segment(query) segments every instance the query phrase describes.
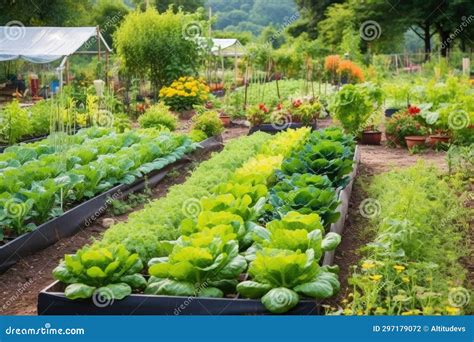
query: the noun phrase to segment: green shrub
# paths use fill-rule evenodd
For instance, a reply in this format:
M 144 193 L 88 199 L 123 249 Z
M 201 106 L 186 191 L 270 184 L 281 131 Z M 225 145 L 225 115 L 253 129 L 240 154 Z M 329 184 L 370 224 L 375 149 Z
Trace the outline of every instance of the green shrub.
M 189 133 L 189 137 L 194 141 L 192 142 L 200 142 L 206 139 L 207 137 L 206 133 L 203 132 L 203 131 L 195 129 L 194 129 Z
M 214 111 L 209 111 L 199 115 L 195 116 L 193 119 L 194 124 L 193 125 L 193 130 L 199 130 L 205 133 L 207 137 L 218 136 L 224 129 L 223 124 L 219 118 L 219 114 Z
M 30 120 L 32 127 L 32 135 L 35 136 L 43 135 L 49 133 L 50 129 L 50 120 L 52 108 L 52 103 L 49 101 L 43 100 L 38 102 L 33 106 L 31 107 L 30 112 Z
M 178 123 L 177 117 L 170 112 L 169 107 L 162 103 L 159 103 L 147 109 L 145 113 L 138 119 L 139 123 L 142 128 L 161 128 L 165 127 L 172 131 L 175 130 Z
M 31 125 L 26 110 L 21 108 L 19 102 L 15 100 L 4 107 L 0 112 L 0 141 L 10 144 L 13 144 L 20 140 L 22 137 L 27 135 L 31 133 Z

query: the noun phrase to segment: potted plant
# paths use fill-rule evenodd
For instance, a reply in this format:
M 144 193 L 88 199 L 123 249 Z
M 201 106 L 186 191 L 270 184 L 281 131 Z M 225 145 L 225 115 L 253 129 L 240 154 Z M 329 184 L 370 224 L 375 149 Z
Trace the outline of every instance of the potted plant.
M 304 125 L 313 125 L 316 121 L 319 116 L 321 110 L 321 106 L 320 102 L 316 99 L 312 99 L 306 100 L 297 99 L 292 101 L 290 108 L 290 112 L 291 116 L 293 122 L 297 123 L 301 123 Z
M 251 106 L 247 109 L 246 116 L 247 120 L 249 121 L 252 126 L 257 126 L 269 121 L 270 116 L 270 112 L 268 108 L 263 103 L 259 103 L 261 104 Z
M 195 113 L 193 107 L 199 105 L 205 104 L 208 99 L 210 89 L 202 79 L 191 77 L 180 77 L 179 79 L 174 81 L 169 87 L 163 87 L 159 92 L 160 97 L 173 111 L 178 112 L 179 117 L 182 119 L 190 119 Z
M 386 102 L 385 117 L 392 117 L 396 113 L 403 109 L 407 108 L 408 104 L 409 92 L 409 85 L 405 84 L 399 85 L 401 84 L 386 83 L 383 88 L 383 91 L 387 100 Z
M 434 117 L 435 116 L 431 123 L 431 133 L 429 137 L 428 141 L 431 146 L 435 146 L 442 143 L 446 144 L 450 142 L 451 138 L 450 134 L 449 119 L 449 115 L 455 111 L 456 111 L 455 105 L 445 105 L 438 109 L 438 111 L 433 113 Z
M 330 107 L 332 115 L 338 119 L 346 132 L 359 136 L 367 122 L 374 109 L 373 103 L 371 98 L 367 93 L 365 86 L 348 84 L 342 87 L 340 91 L 335 94 L 333 101 Z
M 225 113 L 227 112 L 223 110 L 222 109 L 219 113 L 219 117 L 224 127 L 230 127 L 231 125 L 231 117 Z
M 415 106 L 409 106 L 407 110 L 395 114 L 389 121 L 387 125 L 387 133 L 392 134 L 395 140 L 398 145 L 406 146 L 410 149 L 417 145 L 424 145 L 426 141 L 428 132 L 424 118 L 420 115 L 421 109 Z
M 382 133 L 379 129 L 381 113 L 380 111 L 374 111 L 369 118 L 366 123 L 362 132 L 361 139 L 361 144 L 372 145 L 380 145 L 381 143 Z

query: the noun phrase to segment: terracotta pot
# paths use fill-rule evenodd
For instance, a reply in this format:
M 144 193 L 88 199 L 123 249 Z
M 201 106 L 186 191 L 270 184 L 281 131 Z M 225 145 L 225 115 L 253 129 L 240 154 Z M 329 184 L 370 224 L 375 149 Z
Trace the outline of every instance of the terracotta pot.
M 231 120 L 230 116 L 221 114 L 219 117 L 224 127 L 230 127 L 231 125 Z
M 363 131 L 362 133 L 361 142 L 362 144 L 371 145 L 379 145 L 381 144 L 382 132 L 378 131 Z
M 429 143 L 431 146 L 435 146 L 438 143 L 449 143 L 450 141 L 450 137 L 445 135 L 430 135 L 429 138 Z
M 426 137 L 424 136 L 406 136 L 405 139 L 408 149 L 412 149 L 415 146 L 420 146 L 424 145 L 426 141 Z

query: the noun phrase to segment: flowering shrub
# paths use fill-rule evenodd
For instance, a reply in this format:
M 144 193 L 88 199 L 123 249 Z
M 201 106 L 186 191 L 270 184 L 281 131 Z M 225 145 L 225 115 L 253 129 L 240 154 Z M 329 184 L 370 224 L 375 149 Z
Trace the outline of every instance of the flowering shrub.
M 252 106 L 247 109 L 246 119 L 254 126 L 261 124 L 268 121 L 270 117 L 269 112 L 270 114 L 270 111 L 266 106 L 265 104 L 261 103 L 260 104 Z
M 337 71 L 341 78 L 346 78 L 349 84 L 350 83 L 357 83 L 362 82 L 364 81 L 364 77 L 362 69 L 356 64 L 351 61 L 347 60 L 342 60 L 339 64 Z
M 332 73 L 336 73 L 338 69 L 341 59 L 338 55 L 330 55 L 326 57 L 325 61 L 325 65 L 324 67 L 327 72 Z
M 168 87 L 163 87 L 160 91 L 160 97 L 173 111 L 182 111 L 191 110 L 196 105 L 201 105 L 207 102 L 210 89 L 203 80 L 192 77 L 181 77 L 175 81 Z
M 385 126 L 386 130 L 386 134 L 391 135 L 394 142 L 400 145 L 404 146 L 406 145 L 405 140 L 405 136 L 423 136 L 428 134 L 428 128 L 425 126 L 424 121 L 420 114 L 422 109 L 414 106 L 409 106 L 406 110 L 398 112 L 389 119 Z
M 316 99 L 305 100 L 297 99 L 292 101 L 290 108 L 290 110 L 293 121 L 300 122 L 306 125 L 313 123 L 318 117 L 321 109 L 321 103 Z

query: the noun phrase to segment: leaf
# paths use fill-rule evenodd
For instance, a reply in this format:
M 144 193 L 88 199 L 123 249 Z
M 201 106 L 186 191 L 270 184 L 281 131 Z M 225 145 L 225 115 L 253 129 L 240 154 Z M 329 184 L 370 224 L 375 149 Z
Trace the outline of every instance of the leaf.
M 246 260 L 243 256 L 239 255 L 234 258 L 221 269 L 218 274 L 217 277 L 226 279 L 238 277 L 242 272 L 244 272 L 247 267 L 247 262 Z
M 330 251 L 335 250 L 340 243 L 341 241 L 341 237 L 339 234 L 332 232 L 328 232 L 322 241 L 321 246 L 324 251 Z
M 107 297 L 108 298 L 110 298 L 120 300 L 128 296 L 132 293 L 132 289 L 128 284 L 124 283 L 120 283 L 116 284 L 110 284 L 106 286 L 97 289 L 96 292 L 100 295 L 101 293 Z
M 319 299 L 330 298 L 333 294 L 333 287 L 328 281 L 324 280 L 312 282 L 302 284 L 295 287 L 294 290 L 299 293 L 301 293 L 309 297 Z
M 107 274 L 97 266 L 94 266 L 86 270 L 86 272 L 88 277 L 95 278 L 103 278 L 107 277 Z
M 205 287 L 198 292 L 197 296 L 200 297 L 220 298 L 224 297 L 224 293 L 219 289 L 214 287 Z
M 65 296 L 69 299 L 75 300 L 76 299 L 84 299 L 92 297 L 93 293 L 94 293 L 95 287 L 94 287 L 79 283 L 75 283 L 67 286 L 64 292 Z
M 193 284 L 188 282 L 181 282 L 168 279 L 161 280 L 163 281 L 156 282 L 149 284 L 145 290 L 145 294 L 163 295 L 182 296 L 195 296 L 195 289 Z
M 246 298 L 256 299 L 259 298 L 263 297 L 266 293 L 272 289 L 272 286 L 268 284 L 265 284 L 253 281 L 243 281 L 238 284 L 236 288 L 239 294 Z
M 261 301 L 265 308 L 271 312 L 277 314 L 285 313 L 297 305 L 299 301 L 299 297 L 297 293 L 291 290 L 286 288 L 281 287 L 279 288 L 275 288 L 271 290 L 266 294 L 262 297 Z
M 134 289 L 143 289 L 146 287 L 147 283 L 146 279 L 141 275 L 139 274 L 134 274 L 132 275 L 127 275 L 120 278 L 120 281 L 127 284 L 133 288 Z

